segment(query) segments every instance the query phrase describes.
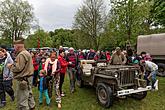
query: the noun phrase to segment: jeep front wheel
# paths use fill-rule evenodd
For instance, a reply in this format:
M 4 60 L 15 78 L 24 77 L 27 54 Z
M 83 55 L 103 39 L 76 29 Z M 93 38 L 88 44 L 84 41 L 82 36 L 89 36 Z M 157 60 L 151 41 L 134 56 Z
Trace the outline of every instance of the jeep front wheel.
M 103 107 L 108 108 L 113 105 L 113 94 L 111 89 L 110 86 L 107 85 L 103 83 L 98 83 L 97 86 L 96 90 L 97 98 L 99 102 Z
M 140 100 L 144 99 L 147 95 L 147 91 L 143 91 L 145 92 L 141 92 L 133 94 L 132 93 L 132 98 L 139 100 Z
M 156 64 L 158 65 L 158 70 L 157 75 L 161 77 L 165 77 L 165 64 L 161 63 Z

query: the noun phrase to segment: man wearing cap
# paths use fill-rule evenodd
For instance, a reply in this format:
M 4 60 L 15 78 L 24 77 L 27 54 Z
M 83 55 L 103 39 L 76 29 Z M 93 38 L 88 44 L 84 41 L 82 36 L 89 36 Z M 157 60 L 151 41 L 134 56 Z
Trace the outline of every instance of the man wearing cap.
M 16 89 L 17 96 L 16 94 L 17 102 L 17 106 L 18 110 L 34 110 L 35 108 L 35 102 L 32 93 L 32 87 L 31 89 L 32 81 L 32 77 L 34 70 L 32 62 L 32 58 L 30 54 L 24 47 L 24 40 L 23 39 L 19 40 L 16 40 L 14 43 L 14 47 L 17 55 L 15 60 L 14 64 L 7 65 L 9 69 L 10 67 L 13 73 L 14 79 L 18 80 L 17 81 L 17 91 Z
M 110 61 L 110 64 L 117 65 L 121 65 L 126 64 L 127 60 L 125 56 L 121 51 L 120 47 L 116 47 L 115 52 L 114 52 Z

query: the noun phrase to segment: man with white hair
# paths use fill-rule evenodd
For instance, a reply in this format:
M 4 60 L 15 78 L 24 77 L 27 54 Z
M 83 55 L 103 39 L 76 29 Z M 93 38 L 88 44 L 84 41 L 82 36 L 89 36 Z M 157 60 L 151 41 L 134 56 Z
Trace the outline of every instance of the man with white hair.
M 35 103 L 34 98 L 32 92 L 32 77 L 34 70 L 32 62 L 32 58 L 30 54 L 24 47 L 24 41 L 25 40 L 21 39 L 14 42 L 14 47 L 17 55 L 15 60 L 14 64 L 9 64 L 8 67 L 9 69 L 10 67 L 13 73 L 14 79 L 18 80 L 17 81 L 17 91 L 16 89 L 17 96 L 16 94 L 17 102 L 17 106 L 18 110 L 34 110 L 35 108 Z
M 75 53 L 74 52 L 74 48 L 70 47 L 72 48 L 69 48 L 69 53 L 68 53 L 66 58 L 69 63 L 68 68 L 68 72 L 70 80 L 70 90 L 72 94 L 75 90 L 75 86 L 76 76 L 76 71 L 77 61 L 77 57 Z
M 59 50 L 64 48 L 63 47 L 63 46 L 59 46 Z

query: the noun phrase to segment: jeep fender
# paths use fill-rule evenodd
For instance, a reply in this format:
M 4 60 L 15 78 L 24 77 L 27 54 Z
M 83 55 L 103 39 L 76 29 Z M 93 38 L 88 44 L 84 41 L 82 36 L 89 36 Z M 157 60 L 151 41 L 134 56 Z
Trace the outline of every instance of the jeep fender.
M 100 74 L 95 74 L 93 77 L 93 82 L 92 82 L 94 87 L 96 87 L 98 83 L 104 83 L 109 85 L 112 86 L 112 85 L 117 86 L 117 82 L 116 78 L 115 78 L 111 76 L 104 75 Z

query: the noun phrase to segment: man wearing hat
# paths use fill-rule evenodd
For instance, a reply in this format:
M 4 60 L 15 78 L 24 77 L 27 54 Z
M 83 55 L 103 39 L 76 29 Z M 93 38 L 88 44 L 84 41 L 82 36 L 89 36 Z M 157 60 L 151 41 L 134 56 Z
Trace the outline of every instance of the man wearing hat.
M 9 63 L 8 68 L 11 68 L 11 70 L 13 73 L 14 79 L 18 80 L 17 81 L 17 91 L 16 89 L 17 96 L 16 94 L 17 102 L 17 106 L 18 110 L 34 110 L 35 108 L 35 102 L 32 93 L 32 87 L 31 89 L 32 81 L 32 77 L 34 70 L 32 62 L 32 58 L 30 54 L 24 47 L 24 40 L 22 39 L 20 40 L 18 40 L 14 41 L 14 47 L 17 55 L 15 60 L 14 64 L 10 64 Z
M 117 65 L 119 65 L 126 64 L 127 60 L 125 56 L 121 51 L 120 47 L 116 47 L 115 52 L 114 52 L 110 61 L 110 64 Z

